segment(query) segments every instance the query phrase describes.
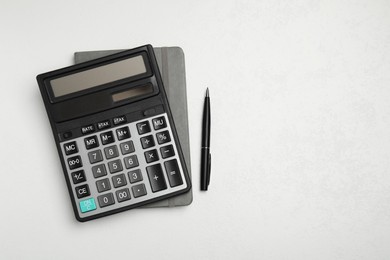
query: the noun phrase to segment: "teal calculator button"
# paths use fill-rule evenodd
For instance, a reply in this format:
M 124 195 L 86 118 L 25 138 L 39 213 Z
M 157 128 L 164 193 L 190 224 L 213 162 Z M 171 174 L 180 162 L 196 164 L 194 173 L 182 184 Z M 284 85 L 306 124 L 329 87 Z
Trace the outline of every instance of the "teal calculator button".
M 96 207 L 95 200 L 92 198 L 88 198 L 90 199 L 86 199 L 79 202 L 81 211 L 83 213 L 91 211 L 96 209 Z

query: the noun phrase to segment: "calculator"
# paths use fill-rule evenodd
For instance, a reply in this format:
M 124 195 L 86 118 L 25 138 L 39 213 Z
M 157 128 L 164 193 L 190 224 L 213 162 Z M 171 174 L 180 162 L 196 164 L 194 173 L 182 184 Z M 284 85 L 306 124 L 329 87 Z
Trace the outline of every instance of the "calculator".
M 190 191 L 191 184 L 173 119 L 153 49 L 150 44 L 101 58 L 38 75 L 37 80 L 50 123 L 61 162 L 76 219 L 82 222 L 127 210 Z

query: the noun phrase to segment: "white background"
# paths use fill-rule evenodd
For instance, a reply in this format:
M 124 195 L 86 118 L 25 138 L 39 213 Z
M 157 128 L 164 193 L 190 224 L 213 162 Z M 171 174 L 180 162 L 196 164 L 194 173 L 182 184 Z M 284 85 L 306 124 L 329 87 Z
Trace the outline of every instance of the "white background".
M 43 1 L 0 0 L 0 63 L 1 87 L 0 118 L 1 122 L 0 209 L 0 259 L 390 259 L 390 1 L 363 1 L 144 1 Z M 80 224 L 75 220 L 50 127 L 35 78 L 37 74 L 72 64 L 74 51 L 133 48 L 148 43 L 157 46 L 179 46 L 184 49 L 186 62 L 194 201 L 189 207 L 158 209 L 138 209 Z M 202 107 L 206 86 L 210 88 L 212 107 L 212 177 L 209 192 L 199 192 L 199 169 Z

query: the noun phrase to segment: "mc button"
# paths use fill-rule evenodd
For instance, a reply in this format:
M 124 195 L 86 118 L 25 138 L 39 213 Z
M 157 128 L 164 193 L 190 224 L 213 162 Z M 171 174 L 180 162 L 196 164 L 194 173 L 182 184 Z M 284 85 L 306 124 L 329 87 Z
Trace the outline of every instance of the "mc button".
M 78 152 L 78 149 L 75 141 L 71 142 L 64 144 L 64 148 L 65 152 L 66 155 L 70 155 Z

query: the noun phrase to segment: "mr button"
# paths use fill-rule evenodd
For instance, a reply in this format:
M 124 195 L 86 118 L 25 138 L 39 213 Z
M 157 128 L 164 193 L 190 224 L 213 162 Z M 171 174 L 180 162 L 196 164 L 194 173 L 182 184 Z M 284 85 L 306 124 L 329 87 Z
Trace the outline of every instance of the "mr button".
M 65 152 L 66 155 L 70 155 L 78 152 L 78 149 L 75 141 L 71 142 L 64 144 L 64 148 Z

